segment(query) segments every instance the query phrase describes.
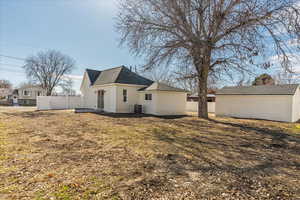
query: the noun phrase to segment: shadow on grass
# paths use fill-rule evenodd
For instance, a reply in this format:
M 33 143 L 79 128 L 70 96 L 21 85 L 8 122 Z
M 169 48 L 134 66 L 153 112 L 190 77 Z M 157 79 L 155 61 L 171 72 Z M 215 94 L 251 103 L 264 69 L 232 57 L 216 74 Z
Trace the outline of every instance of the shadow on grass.
M 204 173 L 228 173 L 237 176 L 247 176 L 249 179 L 256 175 L 271 176 L 278 174 L 280 175 L 293 176 L 300 178 L 300 173 L 297 175 L 291 173 L 296 170 L 300 172 L 300 162 L 297 158 L 300 153 L 300 142 L 295 138 L 279 130 L 275 130 L 242 124 L 226 122 L 212 119 L 207 121 L 210 125 L 202 126 L 198 126 L 199 136 L 195 135 L 191 136 L 179 131 L 172 131 L 162 128 L 153 130 L 154 135 L 158 141 L 164 142 L 167 147 L 175 150 L 168 154 L 162 154 L 157 157 L 163 164 L 167 170 L 177 174 L 185 174 L 189 171 L 196 171 Z M 225 134 L 221 132 L 224 127 L 219 125 L 227 125 L 230 129 L 224 130 Z M 176 122 L 177 126 L 185 125 L 184 121 Z M 205 123 L 201 121 L 196 121 L 187 120 L 191 123 Z M 243 131 L 247 133 L 246 135 L 239 135 L 239 131 Z M 207 128 L 211 126 L 218 129 L 218 131 Z M 282 170 L 284 168 L 289 170 Z
M 274 140 L 280 141 L 289 140 L 296 142 L 300 144 L 300 142 L 299 138 L 290 135 L 284 132 L 283 130 L 279 129 L 273 129 L 262 127 L 254 126 L 246 124 L 238 123 L 226 122 L 218 120 L 213 119 L 209 119 L 209 121 L 214 122 L 212 123 L 224 125 L 239 129 L 247 132 L 249 131 L 253 131 L 258 134 L 262 135 L 269 136 Z M 279 121 L 278 123 L 280 123 Z
M 99 113 L 92 113 L 94 114 L 108 117 L 115 118 L 144 118 L 153 117 L 161 119 L 180 119 L 188 116 L 186 115 L 175 115 L 161 116 L 145 114 L 141 114 L 127 113 L 108 113 L 103 112 Z

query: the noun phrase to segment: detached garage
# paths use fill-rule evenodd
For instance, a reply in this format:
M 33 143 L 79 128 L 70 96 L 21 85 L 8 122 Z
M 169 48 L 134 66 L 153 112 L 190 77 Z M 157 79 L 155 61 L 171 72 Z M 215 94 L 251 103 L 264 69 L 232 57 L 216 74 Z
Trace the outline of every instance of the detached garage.
M 291 122 L 297 122 L 300 118 L 300 93 L 298 84 L 292 84 L 288 85 L 272 85 L 254 86 L 232 87 L 225 87 L 217 91 L 216 96 L 216 116 L 225 116 L 241 118 L 247 118 L 262 119 L 278 121 Z

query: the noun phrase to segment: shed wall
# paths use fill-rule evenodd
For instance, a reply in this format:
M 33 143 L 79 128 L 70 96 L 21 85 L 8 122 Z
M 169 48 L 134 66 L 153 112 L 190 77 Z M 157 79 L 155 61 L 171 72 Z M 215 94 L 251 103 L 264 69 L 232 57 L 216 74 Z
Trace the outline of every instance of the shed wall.
M 157 115 L 157 105 L 158 101 L 157 92 L 155 91 L 150 91 L 146 92 L 139 92 L 139 104 L 142 105 L 143 109 L 143 113 L 148 114 Z M 145 94 L 152 94 L 152 100 L 145 100 Z
M 293 105 L 293 95 L 217 95 L 216 100 L 216 116 L 226 116 L 242 118 L 247 118 L 264 119 L 278 121 L 293 122 L 293 111 L 292 113 Z
M 186 114 L 186 110 L 187 94 L 182 92 L 170 92 L 158 91 L 157 93 L 157 97 L 156 114 L 159 115 L 184 115 Z
M 134 111 L 134 105 L 137 104 L 138 104 L 139 97 L 138 93 L 138 89 L 142 88 L 142 86 L 127 86 L 119 85 L 117 86 L 116 87 L 116 112 L 119 113 L 133 113 Z M 123 100 L 123 91 L 124 89 L 127 90 L 127 100 L 125 103 Z
M 292 116 L 292 122 L 295 122 L 299 120 L 300 118 L 300 92 L 298 88 L 294 96 L 293 97 L 293 101 Z

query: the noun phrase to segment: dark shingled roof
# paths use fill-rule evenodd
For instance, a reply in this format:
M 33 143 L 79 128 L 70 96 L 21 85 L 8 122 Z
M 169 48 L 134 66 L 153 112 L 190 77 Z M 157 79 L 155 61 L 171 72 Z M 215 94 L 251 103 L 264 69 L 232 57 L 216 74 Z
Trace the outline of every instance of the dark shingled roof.
M 251 86 L 231 87 L 225 87 L 221 89 L 216 92 L 217 95 L 294 95 L 299 85 L 300 84 L 287 84 L 285 85 L 271 85 Z
M 186 92 L 188 91 L 178 88 L 172 87 L 163 83 L 154 82 L 153 84 L 148 87 L 145 87 L 138 90 L 141 91 L 167 91 L 182 92 Z
M 122 67 L 122 68 L 116 81 L 116 83 L 130 84 L 141 85 L 147 85 L 147 86 L 152 84 L 153 82 L 153 81 L 139 75 L 131 71 L 127 68 L 126 67 Z
M 121 67 L 112 68 L 107 70 L 99 71 L 87 69 L 87 72 L 89 75 L 92 85 L 100 85 L 114 83 L 126 84 L 143 85 L 150 85 L 154 82 L 137 74 L 131 71 L 127 68 L 125 66 L 121 66 Z
M 88 75 L 91 82 L 91 85 L 93 85 L 96 80 L 101 72 L 101 71 L 94 70 L 90 69 L 86 69 L 86 71 Z

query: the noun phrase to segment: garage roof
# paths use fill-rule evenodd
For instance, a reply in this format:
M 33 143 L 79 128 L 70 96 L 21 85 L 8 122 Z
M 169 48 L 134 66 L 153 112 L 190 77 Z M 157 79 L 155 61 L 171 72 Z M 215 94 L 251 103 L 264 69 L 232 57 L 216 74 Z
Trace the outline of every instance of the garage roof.
M 253 86 L 249 86 L 229 87 L 225 87 L 217 91 L 216 95 L 294 95 L 296 91 L 299 86 L 299 84 L 287 84 L 283 85 L 269 85 Z

